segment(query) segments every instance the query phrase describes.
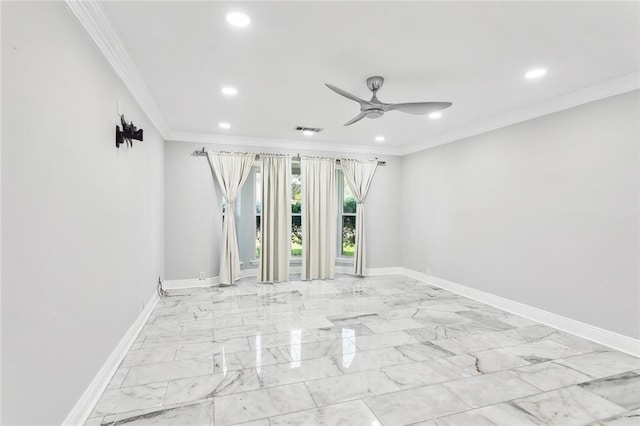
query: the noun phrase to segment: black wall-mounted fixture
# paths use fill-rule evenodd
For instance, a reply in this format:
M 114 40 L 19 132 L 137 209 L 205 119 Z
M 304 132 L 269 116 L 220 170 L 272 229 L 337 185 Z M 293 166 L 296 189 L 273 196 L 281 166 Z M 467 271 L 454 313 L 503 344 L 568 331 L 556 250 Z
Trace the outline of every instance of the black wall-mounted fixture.
M 132 141 L 134 140 L 143 141 L 143 129 L 137 129 L 133 122 L 127 123 L 125 122 L 124 115 L 120 115 L 121 119 L 122 130 L 121 131 L 120 126 L 116 125 L 116 146 L 118 149 L 120 145 L 126 142 L 131 148 L 133 146 Z

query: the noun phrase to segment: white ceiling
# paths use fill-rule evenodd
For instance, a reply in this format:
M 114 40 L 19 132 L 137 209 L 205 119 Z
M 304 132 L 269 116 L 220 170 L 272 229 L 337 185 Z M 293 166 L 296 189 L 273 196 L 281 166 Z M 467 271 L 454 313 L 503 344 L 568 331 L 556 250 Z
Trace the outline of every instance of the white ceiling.
M 202 140 L 230 137 L 236 141 L 262 141 L 276 145 L 299 144 L 300 148 L 321 146 L 400 153 L 423 148 L 607 95 L 640 86 L 640 2 L 183 2 L 104 2 L 100 4 L 149 90 L 170 131 L 169 139 Z M 359 113 L 359 105 L 330 91 L 323 83 L 332 83 L 364 99 L 371 97 L 364 80 L 371 75 L 384 75 L 385 83 L 377 96 L 384 102 L 453 101 L 440 120 L 392 111 L 377 119 L 366 119 L 346 128 L 342 124 Z M 243 30 L 229 26 L 224 18 L 228 11 L 243 11 L 251 17 L 252 24 Z M 548 69 L 547 77 L 534 81 L 524 80 L 526 70 L 540 65 Z M 323 132 L 307 138 L 293 129 L 296 125 L 324 128 Z M 240 94 L 231 100 L 219 93 L 223 85 L 236 86 Z M 233 128 L 223 131 L 218 128 L 218 121 L 230 122 Z M 373 142 L 376 135 L 385 135 L 384 144 Z

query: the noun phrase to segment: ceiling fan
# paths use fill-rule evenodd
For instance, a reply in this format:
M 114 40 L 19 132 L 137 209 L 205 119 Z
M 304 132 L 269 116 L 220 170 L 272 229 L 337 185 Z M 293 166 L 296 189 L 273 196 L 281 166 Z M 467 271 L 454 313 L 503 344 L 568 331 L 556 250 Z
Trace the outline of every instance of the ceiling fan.
M 377 91 L 381 88 L 384 82 L 384 78 L 380 76 L 373 76 L 366 79 L 367 87 L 374 93 L 370 101 L 366 101 L 331 84 L 326 84 L 327 87 L 337 93 L 360 104 L 361 113 L 343 125 L 346 126 L 350 125 L 364 118 L 380 118 L 385 112 L 395 110 L 412 114 L 427 114 L 442 110 L 451 106 L 452 102 L 423 102 L 401 103 L 384 103 L 379 101 L 376 96 Z

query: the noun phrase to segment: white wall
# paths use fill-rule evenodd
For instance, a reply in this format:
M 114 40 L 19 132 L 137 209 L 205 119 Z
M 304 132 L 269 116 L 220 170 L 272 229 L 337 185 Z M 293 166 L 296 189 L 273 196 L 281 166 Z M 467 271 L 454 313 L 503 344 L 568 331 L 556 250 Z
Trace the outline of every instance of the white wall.
M 410 155 L 404 158 L 402 180 L 403 266 L 425 273 L 429 267 L 433 275 L 635 338 L 640 337 L 639 230 L 640 94 L 636 91 L 592 103 Z
M 171 142 L 165 142 L 165 270 L 167 279 L 175 279 L 198 278 L 200 272 L 204 272 L 207 277 L 218 276 L 222 222 L 221 203 L 222 197 L 218 186 L 215 182 L 207 158 L 193 156 L 189 154 L 198 148 L 194 145 Z
M 61 2 L 19 3 L 3 2 L 2 7 L 2 301 L 2 424 L 60 424 L 76 402 L 153 293 L 157 278 L 163 272 L 163 141 L 70 11 Z M 130 148 L 114 146 L 117 98 L 126 117 L 144 129 L 146 139 Z
M 204 271 L 207 277 L 219 275 L 219 250 L 222 228 L 221 208 L 222 204 L 220 190 L 214 180 L 206 157 L 195 157 L 190 155 L 194 150 L 203 148 L 201 144 L 178 142 L 166 142 L 165 166 L 166 170 L 165 227 L 166 231 L 165 262 L 167 279 L 180 279 L 197 278 L 200 271 Z M 400 210 L 399 205 L 400 195 L 397 189 L 400 182 L 401 158 L 378 156 L 388 164 L 378 168 L 367 199 L 367 238 L 369 249 L 367 262 L 369 268 L 398 266 L 400 262 Z M 266 151 L 282 153 L 356 158 L 365 159 L 373 155 L 333 153 L 308 150 L 265 149 L 246 146 L 210 145 L 205 149 L 214 150 L 243 151 L 260 153 Z M 251 226 L 254 218 L 239 217 L 237 221 L 238 228 L 244 224 Z M 245 229 L 238 229 L 239 238 L 245 235 L 252 237 Z M 245 209 L 247 200 L 243 200 L 242 210 L 251 214 L 252 208 Z M 243 252 L 251 254 L 251 249 Z

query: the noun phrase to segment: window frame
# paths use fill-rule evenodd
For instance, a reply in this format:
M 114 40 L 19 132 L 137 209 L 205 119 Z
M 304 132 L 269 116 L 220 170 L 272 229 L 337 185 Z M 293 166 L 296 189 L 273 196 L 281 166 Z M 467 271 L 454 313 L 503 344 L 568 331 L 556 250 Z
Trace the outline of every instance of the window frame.
M 352 217 L 355 224 L 356 221 L 357 211 L 357 202 L 356 205 L 356 212 L 352 213 L 344 213 L 344 199 L 345 185 L 348 185 L 344 176 L 344 173 L 341 167 L 336 167 L 336 183 L 337 187 L 336 189 L 338 206 L 337 213 L 337 226 L 336 233 L 337 231 L 336 248 L 336 259 L 341 260 L 353 260 L 354 256 L 345 256 L 343 253 L 343 229 L 344 217 Z

